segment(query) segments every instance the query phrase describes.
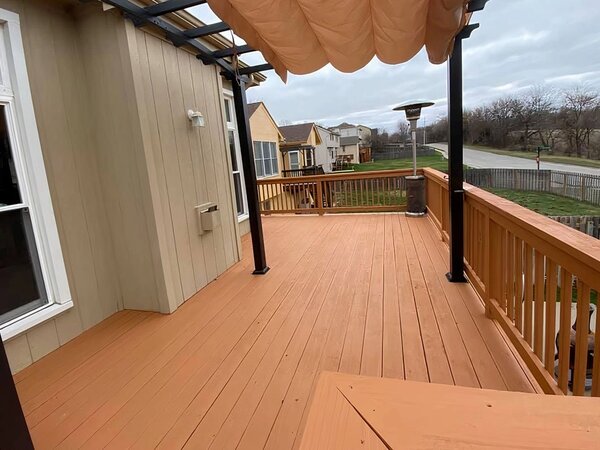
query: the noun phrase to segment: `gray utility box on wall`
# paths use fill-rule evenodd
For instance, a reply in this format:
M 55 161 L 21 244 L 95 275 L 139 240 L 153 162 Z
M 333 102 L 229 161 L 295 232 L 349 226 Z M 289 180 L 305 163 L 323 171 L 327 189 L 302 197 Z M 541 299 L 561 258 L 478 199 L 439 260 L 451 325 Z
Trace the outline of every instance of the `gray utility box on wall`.
M 201 235 L 207 231 L 211 231 L 220 226 L 220 215 L 217 204 L 213 202 L 209 202 L 195 207 L 196 213 L 197 222 L 198 230 L 198 234 Z
M 407 209 L 406 214 L 409 215 L 420 216 L 425 214 L 426 210 L 425 187 L 425 177 L 420 175 L 406 177 L 407 201 Z

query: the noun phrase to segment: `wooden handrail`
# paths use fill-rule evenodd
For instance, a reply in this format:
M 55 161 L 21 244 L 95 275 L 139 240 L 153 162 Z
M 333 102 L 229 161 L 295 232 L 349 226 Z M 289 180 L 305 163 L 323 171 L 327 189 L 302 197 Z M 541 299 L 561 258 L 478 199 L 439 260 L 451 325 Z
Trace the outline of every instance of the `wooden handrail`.
M 484 302 L 488 316 L 498 321 L 545 392 L 556 394 L 571 392 L 576 395 L 584 395 L 588 378 L 593 396 L 600 396 L 600 357 L 589 360 L 600 351 L 600 320 L 596 320 L 596 333 L 588 335 L 590 316 L 589 307 L 593 292 L 600 293 L 600 241 L 507 200 L 465 183 L 465 272 Z M 428 209 L 433 220 L 447 240 L 449 229 L 447 183 L 446 175 L 433 169 L 423 169 L 427 182 Z M 571 330 L 573 302 L 576 297 L 577 333 Z M 588 339 L 594 342 L 588 350 Z

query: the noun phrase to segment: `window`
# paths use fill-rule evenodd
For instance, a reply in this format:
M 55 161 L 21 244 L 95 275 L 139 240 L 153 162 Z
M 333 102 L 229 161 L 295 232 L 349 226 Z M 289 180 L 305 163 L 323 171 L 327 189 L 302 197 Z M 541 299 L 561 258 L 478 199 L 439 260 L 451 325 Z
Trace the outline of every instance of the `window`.
M 227 128 L 228 145 L 229 149 L 232 167 L 233 181 L 235 193 L 236 206 L 238 218 L 244 218 L 248 214 L 247 199 L 245 193 L 245 189 L 241 159 L 241 153 L 235 120 L 233 100 L 229 94 L 225 94 L 224 105 Z
M 312 148 L 306 151 L 306 166 L 308 167 L 312 167 L 314 164 L 314 156 Z
M 0 330 L 2 339 L 7 339 L 71 307 L 72 303 L 49 191 L 30 92 L 20 31 L 19 15 L 0 9 Z
M 291 151 L 289 152 L 288 153 L 290 170 L 296 170 L 300 169 L 299 152 L 297 151 Z
M 277 153 L 277 146 L 275 142 L 268 142 L 254 141 L 254 153 L 256 172 L 258 178 L 276 175 L 279 173 Z

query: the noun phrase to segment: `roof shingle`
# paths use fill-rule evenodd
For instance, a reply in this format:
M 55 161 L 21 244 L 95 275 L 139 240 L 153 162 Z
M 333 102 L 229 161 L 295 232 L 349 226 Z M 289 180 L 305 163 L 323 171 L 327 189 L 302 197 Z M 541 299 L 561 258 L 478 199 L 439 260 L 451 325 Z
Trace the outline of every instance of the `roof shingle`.
M 310 136 L 310 132 L 312 131 L 314 125 L 313 121 L 308 123 L 300 124 L 296 125 L 282 126 L 278 128 L 288 143 L 296 142 L 307 142 Z

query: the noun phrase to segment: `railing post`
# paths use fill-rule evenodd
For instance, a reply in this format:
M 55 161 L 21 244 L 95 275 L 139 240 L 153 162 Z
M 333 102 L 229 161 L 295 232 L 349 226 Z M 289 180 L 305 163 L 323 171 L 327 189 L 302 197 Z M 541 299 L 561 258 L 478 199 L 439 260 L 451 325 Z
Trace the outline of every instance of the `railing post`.
M 323 215 L 324 214 L 323 203 L 323 181 L 317 179 L 316 184 L 316 193 L 315 206 L 317 210 L 319 215 Z
M 247 108 L 245 78 L 239 77 L 232 80 L 232 86 L 241 153 L 249 214 L 249 219 L 251 234 L 255 268 L 252 274 L 266 274 L 269 269 L 266 260 L 259 199 L 258 195 L 256 174 L 254 162 L 253 146 L 250 132 L 249 117 Z
M 482 243 L 484 251 L 483 252 L 483 272 L 484 296 L 485 313 L 488 318 L 492 317 L 490 304 L 490 300 L 492 297 L 492 288 L 491 277 L 492 273 L 491 260 L 492 260 L 491 256 L 492 252 L 490 246 L 491 229 L 490 224 L 489 209 L 486 207 L 484 218 L 483 242 Z

